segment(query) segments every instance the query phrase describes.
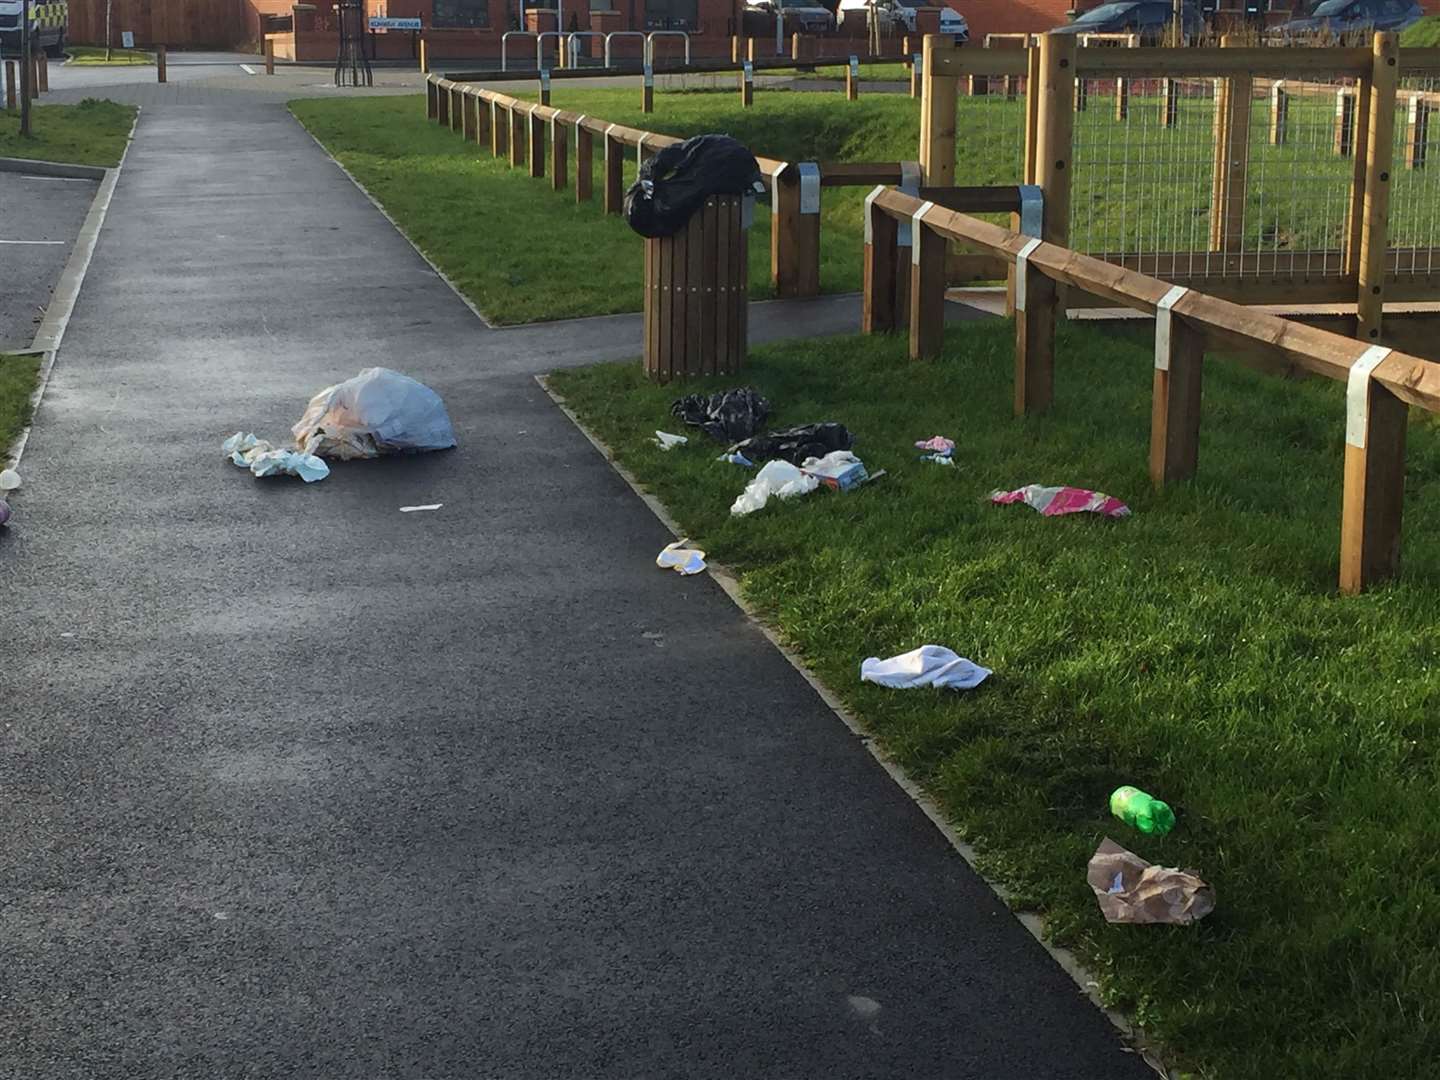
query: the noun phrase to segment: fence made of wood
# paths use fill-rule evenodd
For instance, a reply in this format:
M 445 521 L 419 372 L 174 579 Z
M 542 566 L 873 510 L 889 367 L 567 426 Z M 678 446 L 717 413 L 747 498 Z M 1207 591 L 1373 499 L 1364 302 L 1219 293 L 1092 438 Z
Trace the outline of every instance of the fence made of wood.
M 574 190 L 577 203 L 594 199 L 592 172 L 597 149 L 602 158 L 601 204 L 605 213 L 621 214 L 627 154 L 636 162 L 680 140 L 673 136 L 632 128 L 549 106 L 547 83 L 561 73 L 550 73 L 539 81 L 541 102 L 525 101 L 498 91 L 433 74 L 427 81 L 427 117 L 508 159 L 513 167 L 525 166 L 533 178 L 549 176 L 554 190 L 570 188 L 570 148 L 574 146 Z M 770 203 L 771 284 L 778 297 L 789 298 L 819 295 L 822 191 L 834 187 L 870 187 L 880 182 L 918 189 L 919 167 L 915 162 L 855 163 L 789 162 L 760 156 L 757 160 Z
M 208 48 L 231 49 L 245 42 L 250 33 L 247 22 L 248 5 L 242 0 L 69 0 L 67 39 L 76 44 L 106 45 L 107 5 L 110 12 L 109 23 L 113 37 L 109 44 L 119 47 L 121 31 L 133 32 L 136 45 L 145 48 L 164 43 L 173 48 Z
M 1440 300 L 1440 175 L 1431 167 L 1440 125 L 1430 124 L 1433 95 L 1440 94 L 1440 49 L 1400 49 L 1394 34 L 1376 34 L 1371 48 L 1247 47 L 1230 38 L 1217 48 L 1079 47 L 1072 35 L 1044 35 L 1032 49 L 961 50 L 939 35 L 926 37 L 921 138 L 922 167 L 928 185 L 956 183 L 956 130 L 964 130 L 967 149 L 991 133 L 1020 147 L 1012 179 L 1041 185 L 1046 195 L 1048 239 L 1118 264 L 1249 304 L 1354 304 L 1359 336 L 1370 342 L 1385 341 L 1384 306 Z M 976 80 L 1020 79 L 1024 106 L 980 108 L 964 94 Z M 1014 269 L 980 255 L 968 264 L 974 276 L 1003 276 Z M 1094 99 L 1114 97 L 1114 107 L 1095 108 Z
M 1055 333 L 1061 289 L 1073 288 L 1156 317 L 1152 420 L 1148 467 L 1157 487 L 1192 477 L 1198 468 L 1203 360 L 1208 349 L 1245 353 L 1347 383 L 1339 588 L 1356 593 L 1399 572 L 1408 405 L 1440 413 L 1440 364 L 1277 317 L 1085 255 L 1062 244 L 1008 230 L 948 207 L 982 210 L 1013 208 L 1016 189 L 992 189 L 988 195 L 968 189 L 930 187 L 915 196 L 878 186 L 866 202 L 864 332 L 885 332 L 908 324 L 911 356 L 921 360 L 938 355 L 943 341 L 946 245 L 959 242 L 979 249 L 1016 268 L 1015 409 L 1018 416 L 1048 409 L 1054 397 Z M 902 227 L 909 233 L 909 249 L 900 243 Z

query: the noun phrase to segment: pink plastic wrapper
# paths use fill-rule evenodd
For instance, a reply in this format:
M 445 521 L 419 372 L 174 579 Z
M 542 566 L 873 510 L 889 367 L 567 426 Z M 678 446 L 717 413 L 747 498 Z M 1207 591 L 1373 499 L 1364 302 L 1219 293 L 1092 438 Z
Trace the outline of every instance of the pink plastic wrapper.
M 940 435 L 936 435 L 925 441 L 918 441 L 914 444 L 916 449 L 932 452 L 945 456 L 951 455 L 955 448 L 955 443 L 950 439 Z
M 1033 484 L 1011 491 L 996 491 L 991 494 L 991 503 L 1000 504 L 1024 503 L 1045 516 L 1056 516 L 1074 513 L 1091 512 L 1114 518 L 1129 516 L 1131 512 L 1124 503 L 1104 493 L 1071 487 L 1047 487 Z

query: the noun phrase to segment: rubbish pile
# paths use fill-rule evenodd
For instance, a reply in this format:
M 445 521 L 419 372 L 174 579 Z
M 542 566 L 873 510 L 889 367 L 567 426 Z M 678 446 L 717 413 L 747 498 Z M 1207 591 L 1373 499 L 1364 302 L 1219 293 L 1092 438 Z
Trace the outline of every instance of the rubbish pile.
M 1130 515 L 1130 510 L 1123 502 L 1101 492 L 1071 487 L 1050 487 L 1032 484 L 1010 491 L 997 490 L 991 493 L 990 499 L 993 504 L 1007 504 L 1024 503 L 1045 516 L 1056 516 L 1084 512 L 1097 513 L 1112 518 L 1122 518 Z
M 249 433 L 237 432 L 222 444 L 222 450 L 236 466 L 248 469 L 256 477 L 291 475 L 310 483 L 324 479 L 331 472 L 325 461 L 373 458 L 381 455 L 446 449 L 456 445 L 453 429 L 440 396 L 424 384 L 390 369 L 374 367 L 314 395 L 292 430 L 294 441 L 291 447 L 278 447 Z
M 954 441 L 945 436 L 937 435 L 927 440 L 915 441 L 915 449 L 925 451 L 918 460 L 926 461 L 945 466 L 953 466 Z
M 760 462 L 779 459 L 801 467 L 808 458 L 821 459 L 834 451 L 851 450 L 854 442 L 852 435 L 844 425 L 833 421 L 799 426 L 750 437 L 730 447 L 729 453 L 739 453 L 752 462 Z
M 708 394 L 692 394 L 677 400 L 671 405 L 671 413 L 691 426 L 698 427 L 712 438 L 732 445 L 750 438 L 762 428 L 770 412 L 770 402 L 751 386 Z
M 734 138 L 719 134 L 705 134 L 665 147 L 639 166 L 637 181 L 626 191 L 623 208 L 626 220 L 634 231 L 649 239 L 670 236 L 682 229 L 710 195 L 756 195 L 764 191 L 757 161 L 751 152 Z

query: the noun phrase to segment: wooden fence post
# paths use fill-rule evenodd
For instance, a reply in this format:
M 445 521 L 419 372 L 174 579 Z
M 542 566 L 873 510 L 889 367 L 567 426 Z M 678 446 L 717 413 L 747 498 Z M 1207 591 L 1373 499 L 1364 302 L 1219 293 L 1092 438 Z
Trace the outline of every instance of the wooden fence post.
M 1027 47 L 1027 87 L 1024 137 L 1023 180 L 1026 184 L 1037 184 L 1037 170 L 1036 151 L 1038 136 L 1038 122 L 1042 80 L 1039 47 Z M 1018 216 L 1012 215 L 1012 231 L 1018 231 Z M 1080 94 L 1081 80 L 1075 79 L 1076 95 Z
M 1163 78 L 1161 82 L 1161 108 L 1159 125 L 1163 128 L 1172 128 L 1177 126 L 1179 102 L 1178 86 L 1176 80 L 1172 78 Z
M 1426 150 L 1432 106 L 1421 93 L 1410 96 L 1408 108 L 1408 121 L 1405 138 L 1405 164 L 1407 169 L 1419 169 L 1425 166 Z
M 533 105 L 528 111 L 528 123 L 529 145 L 528 151 L 529 165 L 529 177 L 534 178 L 543 178 L 545 174 L 545 134 L 546 126 L 541 118 L 537 115 Z
M 845 92 L 847 101 L 854 101 L 858 99 L 859 85 L 859 66 L 857 56 L 851 54 L 845 72 Z
M 652 65 L 646 64 L 643 70 L 642 103 L 642 113 L 651 115 L 654 111 L 654 75 Z
M 911 58 L 910 87 L 910 97 L 915 100 L 923 97 L 923 74 L 924 70 L 923 53 L 912 53 Z
M 1059 292 L 1055 282 L 1030 266 L 1028 257 L 1041 242 L 1038 238 L 1031 238 L 1022 249 L 1011 275 L 1014 281 L 1013 298 L 1016 338 L 1015 349 L 1014 414 L 1020 416 L 1046 411 L 1053 402 L 1054 367 L 1054 343 Z
M 582 115 L 576 122 L 576 172 L 575 193 L 577 203 L 589 201 L 593 198 L 593 134 L 584 126 L 586 117 Z
M 551 161 L 550 170 L 553 190 L 561 192 L 567 185 L 568 164 L 567 160 L 569 137 L 568 131 L 558 115 L 550 120 L 550 141 Z
M 427 42 L 423 34 L 419 37 L 418 48 L 418 64 L 420 73 L 425 74 L 429 74 L 429 63 Z
M 523 112 L 515 106 L 511 106 L 509 120 L 510 149 L 509 160 L 511 167 L 519 167 L 524 165 L 526 161 L 527 133 Z
M 4 62 L 5 84 L 5 108 L 13 112 L 17 107 L 17 67 L 15 61 L 8 60 Z
M 746 44 L 746 39 L 740 36 L 731 36 L 731 62 L 739 64 L 747 57 Z
M 468 88 L 462 91 L 461 102 L 462 129 L 463 137 L 466 141 L 475 141 L 477 136 L 477 127 L 478 121 L 476 104 L 477 100 L 472 89 Z
M 502 158 L 506 156 L 508 150 L 509 140 L 508 128 L 509 112 L 500 102 L 492 100 L 490 104 L 491 108 L 491 147 L 492 155 L 497 158 Z
M 903 269 L 897 261 L 898 222 L 888 213 L 874 209 L 873 202 L 877 195 L 887 190 L 883 185 L 872 190 L 865 203 L 864 286 L 862 314 L 862 332 L 868 334 L 895 331 L 897 324 L 896 297 L 896 281 Z
M 1269 144 L 1275 146 L 1287 145 L 1288 140 L 1288 118 L 1290 106 L 1290 96 L 1284 85 L 1283 80 L 1276 80 L 1271 88 L 1269 118 Z
M 1366 143 L 1365 187 L 1358 272 L 1357 337 L 1371 343 L 1377 342 L 1382 332 L 1384 272 L 1387 249 L 1387 225 L 1392 183 L 1394 129 L 1399 68 L 1399 37 L 1394 32 L 1380 32 L 1373 36 L 1373 61 Z
M 1213 170 L 1210 250 L 1222 252 L 1238 251 L 1242 237 L 1246 202 L 1249 143 L 1253 81 L 1250 73 L 1237 71 L 1219 80 L 1220 90 L 1217 94 Z M 1242 47 L 1244 42 L 1239 34 L 1227 34 L 1221 39 L 1222 48 Z
M 934 204 L 925 202 L 912 218 L 912 249 L 909 322 L 909 355 L 912 360 L 930 359 L 939 355 L 943 346 L 945 315 L 946 261 L 947 243 L 944 237 L 927 227 L 922 219 Z
M 1040 85 L 1037 120 L 1036 181 L 1042 189 L 1044 198 L 1044 226 L 1042 236 L 1046 242 L 1068 247 L 1071 197 L 1071 162 L 1074 117 L 1073 110 L 1076 44 L 1074 36 L 1045 34 L 1041 38 L 1039 59 Z
M 438 89 L 433 79 L 426 79 L 426 115 L 428 120 L 438 120 L 438 112 L 439 108 L 438 101 Z
M 956 118 L 958 77 L 940 73 L 935 61 L 936 53 L 953 49 L 953 44 L 945 36 L 927 33 L 924 39 L 922 58 L 923 72 L 923 89 L 921 109 L 920 156 L 923 186 L 954 186 L 956 165 Z
M 819 254 L 818 169 L 815 178 L 817 203 L 812 211 L 802 204 L 802 171 L 816 168 L 813 163 L 789 163 L 776 170 L 771 176 L 771 279 L 777 296 L 784 298 L 812 296 L 819 294 Z
M 1335 124 L 1333 142 L 1333 151 L 1336 156 L 1349 157 L 1353 153 L 1355 140 L 1356 93 L 1352 90 L 1345 87 L 1336 92 Z
M 464 111 L 465 107 L 464 88 L 453 84 L 450 91 L 451 105 L 450 113 L 452 130 L 458 133 L 464 134 Z
M 474 95 L 473 106 L 475 114 L 475 127 L 474 140 L 478 146 L 487 146 L 490 139 L 490 132 L 491 110 L 489 104 L 477 90 Z
M 161 84 L 166 83 L 167 79 L 166 63 L 167 59 L 165 45 L 161 44 L 155 46 L 155 51 L 157 71 L 157 82 Z
M 1347 422 L 1343 488 L 1339 584 L 1341 592 L 1353 595 L 1398 572 L 1404 484 L 1405 443 L 1408 411 L 1405 403 L 1371 377 L 1374 368 L 1386 358 L 1390 350 L 1376 347 L 1366 351 L 1352 366 L 1347 389 Z
M 440 126 L 447 128 L 451 127 L 450 109 L 451 105 L 451 94 L 448 86 L 442 86 L 436 83 L 437 99 L 437 120 Z
M 624 153 L 625 145 L 618 137 L 613 137 L 608 128 L 604 138 L 604 172 L 603 209 L 606 214 L 622 214 L 624 187 L 623 183 Z
M 1129 91 L 1129 79 L 1122 76 L 1115 79 L 1115 121 L 1125 121 L 1128 117 Z
M 747 59 L 743 62 L 739 82 L 742 101 L 742 108 L 748 108 L 753 106 L 754 90 L 754 83 L 753 62 Z M 753 47 L 753 40 L 749 43 Z
M 1173 305 L 1189 290 L 1176 285 L 1161 301 L 1156 314 L 1155 350 L 1149 471 L 1152 482 L 1156 488 L 1192 478 L 1198 466 L 1198 456 L 1204 339 L 1202 333 L 1173 315 Z
M 275 72 L 275 44 L 273 40 L 267 36 L 264 43 L 264 50 L 265 68 L 267 76 L 273 76 Z
M 39 92 L 46 93 L 49 91 L 48 79 L 48 54 L 42 50 L 36 56 L 36 60 L 38 68 L 38 73 L 37 84 Z

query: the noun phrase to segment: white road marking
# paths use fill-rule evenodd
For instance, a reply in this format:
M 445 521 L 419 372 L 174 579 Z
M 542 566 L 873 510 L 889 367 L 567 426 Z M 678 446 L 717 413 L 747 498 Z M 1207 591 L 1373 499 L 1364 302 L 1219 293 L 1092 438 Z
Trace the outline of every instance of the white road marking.
M 19 245 L 62 245 L 66 243 L 65 241 L 51 240 L 6 240 L 0 239 L 0 244 Z
M 27 180 L 52 181 L 84 183 L 97 183 L 93 179 L 82 177 L 71 177 L 49 176 L 30 174 L 20 174 L 20 179 Z
M 257 71 L 252 67 L 249 64 L 241 63 L 240 68 L 248 74 L 252 76 L 257 75 Z

